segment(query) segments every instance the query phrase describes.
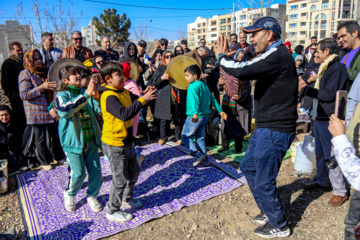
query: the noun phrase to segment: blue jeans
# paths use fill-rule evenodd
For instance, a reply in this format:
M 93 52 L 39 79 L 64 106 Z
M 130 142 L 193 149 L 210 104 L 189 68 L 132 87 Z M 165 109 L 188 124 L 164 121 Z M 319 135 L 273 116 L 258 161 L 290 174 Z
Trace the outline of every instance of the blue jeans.
M 267 214 L 271 226 L 278 228 L 284 227 L 287 223 L 283 212 L 283 208 L 281 202 L 276 186 L 276 179 L 283 159 L 295 136 L 295 132 L 291 133 L 286 133 L 274 131 L 264 128 L 257 128 L 252 135 L 249 141 L 249 145 L 245 155 L 240 164 L 240 168 L 245 176 L 253 195 L 259 209 Z
M 191 154 L 194 155 L 198 152 L 202 154 L 206 155 L 205 133 L 208 118 L 207 116 L 205 117 L 200 117 L 196 123 L 192 122 L 192 118 L 188 117 L 185 122 L 182 132 L 181 139 L 185 146 L 189 149 Z

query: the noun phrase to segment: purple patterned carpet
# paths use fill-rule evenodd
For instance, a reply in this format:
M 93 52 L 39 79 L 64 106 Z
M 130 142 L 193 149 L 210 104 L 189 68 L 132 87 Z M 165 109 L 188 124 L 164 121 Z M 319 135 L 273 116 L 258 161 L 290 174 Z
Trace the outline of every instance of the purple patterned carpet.
M 216 167 L 204 167 L 196 169 L 192 168 L 192 158 L 181 151 L 168 145 L 159 146 L 154 144 L 137 148 L 146 157 L 141 167 L 141 173 L 135 188 L 134 197 L 140 199 L 144 205 L 141 209 L 133 211 L 134 219 L 126 223 L 117 223 L 108 221 L 105 217 L 105 211 L 98 213 L 92 212 L 86 201 L 87 178 L 82 189 L 76 197 L 76 211 L 72 213 L 66 211 L 63 205 L 63 191 L 67 183 L 68 174 L 65 165 L 50 171 L 27 172 L 17 176 L 19 187 L 19 195 L 24 223 L 28 231 L 28 236 L 32 239 L 97 239 L 113 235 L 125 230 L 136 227 L 152 219 L 161 217 L 179 210 L 183 207 L 194 205 L 200 202 L 227 192 L 239 187 L 245 183 L 245 179 L 242 174 L 228 165 L 218 162 L 216 164 L 225 170 L 236 174 L 239 178 L 235 180 Z M 109 197 L 108 195 L 112 177 L 108 161 L 102 159 L 102 172 L 104 181 L 98 199 L 105 207 Z M 215 163 L 215 159 L 210 160 Z

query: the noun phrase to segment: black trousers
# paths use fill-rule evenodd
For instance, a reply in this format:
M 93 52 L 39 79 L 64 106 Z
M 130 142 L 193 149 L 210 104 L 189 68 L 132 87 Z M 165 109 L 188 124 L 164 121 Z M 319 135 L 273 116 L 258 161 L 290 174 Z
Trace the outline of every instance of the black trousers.
M 52 163 L 54 156 L 56 160 L 66 160 L 65 155 L 61 146 L 59 137 L 58 132 L 58 123 L 51 123 L 49 124 L 32 124 L 33 131 L 35 135 L 35 151 L 37 158 L 41 165 L 48 165 L 51 161 Z
M 348 213 L 344 220 L 345 226 L 345 235 L 344 239 L 347 240 L 354 240 L 356 239 L 354 235 L 354 229 L 360 221 L 360 193 L 359 191 L 355 191 L 351 197 Z
M 173 116 L 176 116 L 175 109 L 175 105 L 172 105 L 171 108 L 171 113 L 173 117 L 173 124 L 175 125 L 175 136 L 176 140 L 181 140 L 181 133 L 184 122 L 184 120 L 178 118 Z M 160 139 L 166 141 L 169 136 L 170 129 L 170 125 L 171 121 L 169 120 L 159 119 L 159 125 Z
M 225 147 L 229 147 L 230 140 L 233 139 L 234 139 L 235 143 L 235 150 L 237 153 L 241 152 L 243 146 L 243 142 L 244 136 L 235 137 L 231 136 L 228 135 L 222 132 L 222 146 Z

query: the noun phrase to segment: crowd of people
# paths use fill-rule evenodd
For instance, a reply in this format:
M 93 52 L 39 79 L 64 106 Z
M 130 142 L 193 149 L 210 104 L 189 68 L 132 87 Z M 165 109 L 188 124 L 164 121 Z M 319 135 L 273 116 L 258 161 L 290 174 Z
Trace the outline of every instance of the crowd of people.
M 107 220 L 123 222 L 131 220 L 132 214 L 125 212 L 124 208 L 140 208 L 143 204 L 137 199 L 132 198 L 134 187 L 140 172 L 139 160 L 134 147 L 140 120 L 145 121 L 145 128 L 153 125 L 152 135 L 161 146 L 171 139 L 173 124 L 176 143 L 187 147 L 194 158 L 193 167 L 210 165 L 206 152 L 206 130 L 212 114 L 218 114 L 221 118 L 222 152 L 229 149 L 230 140 L 234 139 L 236 153 L 242 153 L 244 136 L 249 135 L 251 119 L 255 118 L 256 128 L 252 133 L 245 156 L 240 165 L 260 211 L 253 219 L 263 225 L 255 229 L 254 233 L 261 237 L 288 237 L 290 232 L 276 185 L 276 180 L 283 157 L 295 138 L 297 110 L 302 108 L 310 114 L 312 119 L 310 134 L 314 135 L 317 164 L 317 176 L 311 184 L 304 186 L 305 190 L 323 189 L 335 191 L 328 205 L 341 206 L 349 197 L 349 183 L 355 188 L 346 220 L 345 239 L 359 239 L 360 221 L 359 135 L 360 109 L 357 104 L 360 100 L 359 85 L 360 59 L 360 28 L 358 22 L 347 22 L 340 24 L 333 38 L 325 38 L 318 42 L 316 37 L 311 37 L 311 44 L 305 48 L 301 45 L 296 46 L 293 53 L 290 42 L 282 43 L 281 38 L 282 31 L 276 19 L 269 17 L 261 17 L 252 26 L 244 27 L 239 35 L 231 34 L 228 39 L 223 34 L 209 50 L 204 39 L 199 40 L 199 46 L 191 50 L 187 45 L 187 40 L 181 40 L 181 45 L 168 50 L 168 40 L 163 38 L 156 42 L 154 49 L 148 54 L 146 41 L 124 43 L 124 56 L 111 48 L 110 37 L 101 38 L 101 49 L 94 52 L 82 45 L 82 34 L 77 31 L 71 33 L 71 46 L 62 50 L 55 48 L 53 34 L 46 32 L 41 35 L 42 47 L 24 52 L 20 43 L 15 41 L 9 44 L 11 55 L 1 66 L 1 85 L 10 102 L 10 106 L 0 105 L 0 139 L 1 157 L 7 159 L 10 173 L 37 168 L 51 170 L 53 161 L 67 165 L 69 182 L 64 192 L 64 207 L 71 212 L 76 211 L 74 198 L 80 189 L 88 171 L 89 179 L 86 201 L 94 212 L 102 211 L 103 207 L 97 199 L 102 183 L 99 148 L 109 161 L 113 175 L 106 213 Z M 188 90 L 176 89 L 170 82 L 166 67 L 178 55 L 186 55 L 195 59 L 199 63 L 185 68 L 185 78 L 189 85 Z M 65 66 L 60 69 L 57 83 L 52 79 L 47 79 L 47 73 L 53 64 L 61 58 L 76 58 L 85 66 Z M 346 114 L 346 122 L 342 122 L 334 115 L 337 90 L 349 91 Z M 221 71 L 238 79 L 239 83 L 239 92 L 230 96 L 225 90 L 226 80 Z M 138 79 L 131 79 L 131 66 L 129 58 L 137 64 L 139 75 Z M 339 166 L 329 168 L 327 162 L 334 154 Z M 146 123 L 149 108 L 154 118 L 153 123 Z M 246 42 L 249 33 L 250 44 Z

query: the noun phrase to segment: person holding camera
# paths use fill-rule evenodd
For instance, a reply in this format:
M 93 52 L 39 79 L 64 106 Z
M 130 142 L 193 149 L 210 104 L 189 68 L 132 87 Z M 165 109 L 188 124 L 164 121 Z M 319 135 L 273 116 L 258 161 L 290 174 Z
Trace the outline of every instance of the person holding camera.
M 337 118 L 335 114 L 332 114 L 330 118 L 329 125 L 328 129 L 333 137 L 331 141 L 333 146 L 334 151 L 336 160 L 345 177 L 348 181 L 355 189 L 355 191 L 352 196 L 350 202 L 348 213 L 345 219 L 345 224 L 344 239 L 347 240 L 360 239 L 360 171 L 360 159 L 358 154 L 351 142 L 345 134 L 345 130 L 346 122 L 341 120 Z M 358 105 L 357 110 L 358 114 L 360 111 L 360 105 Z
M 301 79 L 299 79 L 299 92 L 303 91 L 305 95 L 313 98 L 313 110 L 312 117 L 314 121 L 315 145 L 315 149 L 317 164 L 317 181 L 307 185 L 305 185 L 304 189 L 309 190 L 321 189 L 330 190 L 332 185 L 334 193 L 328 204 L 332 206 L 341 206 L 348 198 L 343 175 L 339 167 L 333 169 L 329 169 L 325 162 L 331 157 L 331 135 L 328 129 L 330 115 L 334 113 L 335 105 L 335 98 L 337 90 L 345 90 L 349 80 L 349 76 L 344 65 L 340 62 L 340 58 L 338 56 L 338 46 L 336 41 L 331 38 L 327 38 L 320 41 L 317 46 L 317 53 L 320 58 L 321 65 L 318 71 L 318 77 L 315 83 L 315 87 L 310 87 Z

